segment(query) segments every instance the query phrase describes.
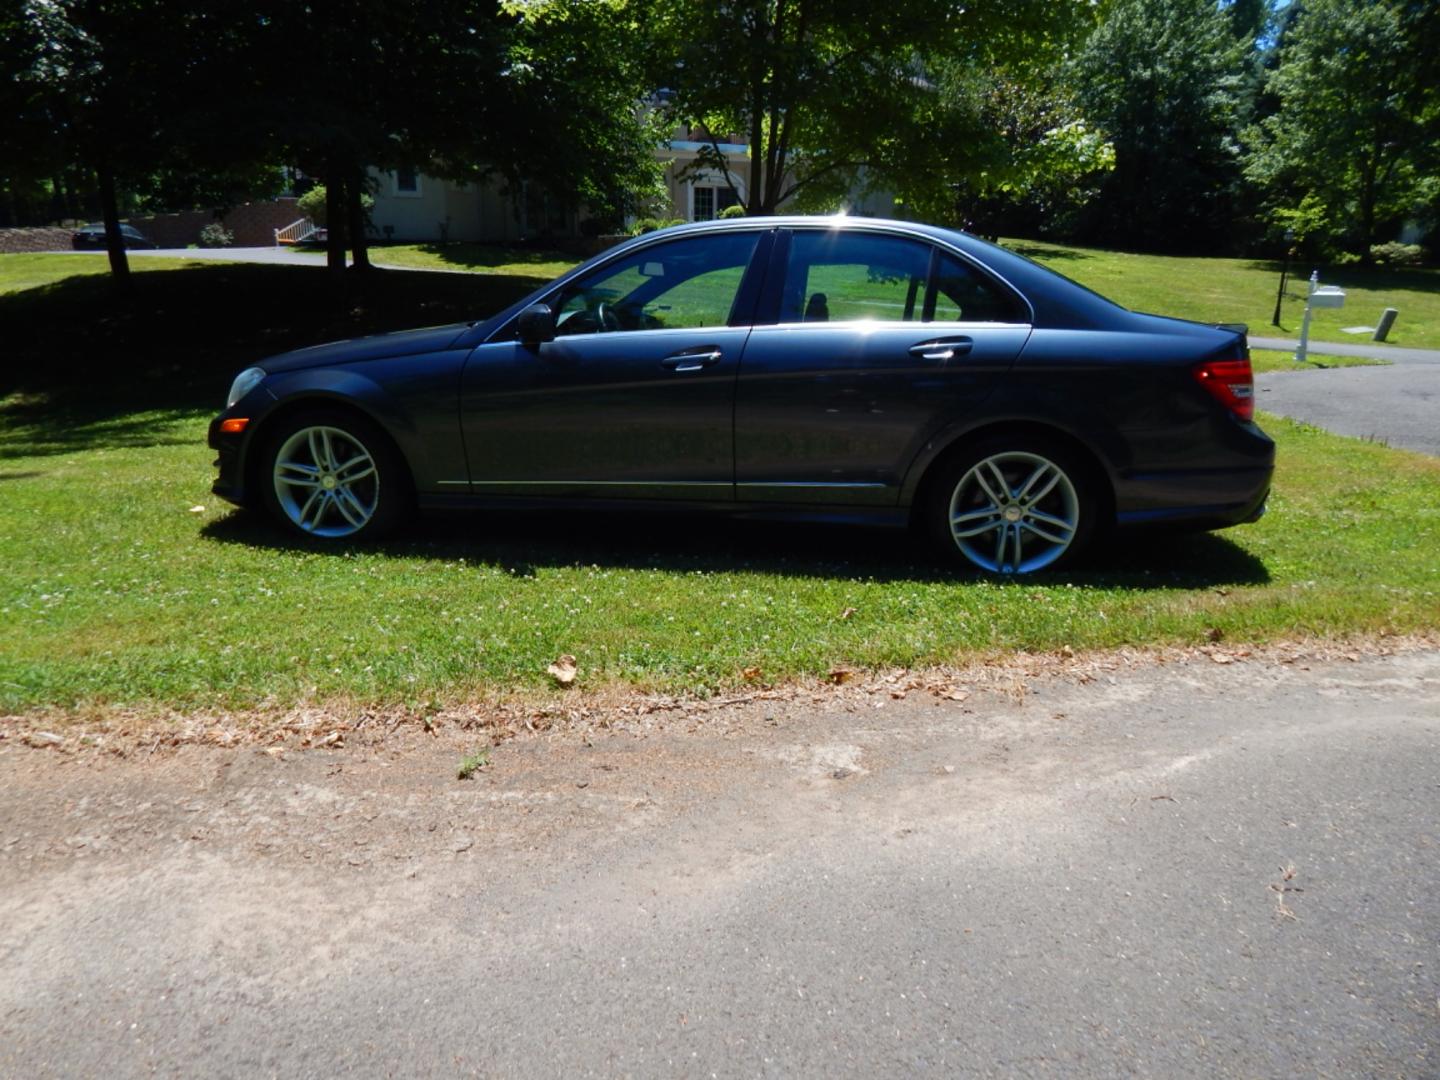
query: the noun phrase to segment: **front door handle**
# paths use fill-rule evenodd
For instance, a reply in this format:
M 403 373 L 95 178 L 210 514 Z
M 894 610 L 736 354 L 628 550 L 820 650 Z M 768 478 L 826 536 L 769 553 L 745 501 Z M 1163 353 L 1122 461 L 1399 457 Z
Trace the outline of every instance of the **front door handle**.
M 664 358 L 661 362 L 662 367 L 677 373 L 692 372 L 717 364 L 722 358 L 722 354 L 718 349 L 706 348 L 676 354 Z
M 911 346 L 908 351 L 911 356 L 926 360 L 944 362 L 969 353 L 973 346 L 973 340 L 967 337 L 957 337 L 927 341 Z

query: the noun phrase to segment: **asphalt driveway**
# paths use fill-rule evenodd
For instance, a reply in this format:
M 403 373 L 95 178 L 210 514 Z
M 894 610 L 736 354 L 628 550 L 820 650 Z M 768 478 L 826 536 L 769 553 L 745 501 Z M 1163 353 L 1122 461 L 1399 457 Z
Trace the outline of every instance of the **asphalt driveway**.
M 1314 344 L 1314 352 L 1373 356 L 1390 361 L 1390 366 L 1317 369 L 1297 366 L 1297 370 L 1265 373 L 1257 375 L 1257 404 L 1265 411 L 1311 423 L 1337 433 L 1440 456 L 1440 351 L 1366 345 Z M 1293 348 L 1294 343 L 1252 337 L 1252 347 Z

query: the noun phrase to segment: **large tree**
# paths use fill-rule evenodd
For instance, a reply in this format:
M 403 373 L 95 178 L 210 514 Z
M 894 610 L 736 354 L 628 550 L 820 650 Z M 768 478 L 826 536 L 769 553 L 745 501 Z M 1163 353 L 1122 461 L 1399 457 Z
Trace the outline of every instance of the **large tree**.
M 1278 110 L 1248 131 L 1247 175 L 1264 188 L 1271 219 L 1279 226 L 1340 244 L 1364 258 L 1385 229 L 1437 198 L 1434 170 L 1440 165 L 1440 72 L 1435 55 L 1440 44 L 1440 14 L 1434 5 L 1396 0 L 1305 0 L 1281 40 L 1278 65 L 1269 77 L 1268 90 L 1278 100 Z
M 221 0 L 198 9 L 179 0 L 22 0 L 8 8 L 3 19 L 6 45 L 0 56 L 1 105 L 9 113 L 0 151 L 20 163 L 17 174 L 53 178 L 53 188 L 75 207 L 66 185 L 91 188 L 105 224 L 110 265 L 118 286 L 128 282 L 128 262 L 118 224 L 122 208 L 148 197 L 170 204 L 221 203 L 274 186 L 277 175 L 262 166 L 263 138 L 228 79 L 242 68 L 245 50 L 235 31 L 243 8 L 233 0 Z
M 1047 54 L 1048 42 L 1083 24 L 1086 5 L 1037 0 L 990 0 L 984 3 L 938 0 L 728 0 L 673 0 L 655 4 L 648 24 L 656 50 L 656 75 L 666 115 L 709 145 L 698 161 L 728 179 L 734 163 L 724 146 L 732 133 L 747 143 L 750 157 L 740 200 L 751 214 L 771 214 L 788 201 L 848 190 L 861 182 L 901 192 L 908 187 L 944 187 L 963 152 L 963 138 L 975 131 L 971 114 L 950 109 L 934 74 L 937 65 L 961 63 L 983 70 Z
M 1092 239 L 1155 250 L 1213 248 L 1231 229 L 1235 199 L 1241 180 L 1236 132 L 1241 106 L 1249 37 L 1237 37 L 1229 13 L 1213 0 L 1116 0 L 1074 65 L 1074 87 L 1084 115 L 1102 129 L 1114 145 L 1115 165 L 1095 203 L 1089 230 Z

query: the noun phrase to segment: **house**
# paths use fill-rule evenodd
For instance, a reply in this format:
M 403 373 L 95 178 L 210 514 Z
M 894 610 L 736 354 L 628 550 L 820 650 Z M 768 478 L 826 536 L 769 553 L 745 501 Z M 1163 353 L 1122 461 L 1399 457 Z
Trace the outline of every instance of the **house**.
M 474 241 L 496 243 L 516 242 L 542 237 L 564 239 L 581 237 L 585 214 L 559 205 L 541 187 L 522 184 L 519 191 L 507 191 L 500 181 L 466 183 L 439 179 L 409 169 L 390 172 L 371 171 L 375 188 L 372 221 L 379 236 L 394 241 Z M 719 149 L 728 159 L 729 179 L 712 167 L 697 167 L 697 160 L 708 143 L 694 138 L 696 132 L 682 127 L 671 140 L 655 151 L 665 162 L 664 179 L 670 206 L 656 209 L 654 216 L 694 221 L 711 220 L 747 195 L 750 147 L 735 141 L 720 142 Z M 882 193 L 857 198 L 850 212 L 883 217 L 894 216 L 893 199 Z

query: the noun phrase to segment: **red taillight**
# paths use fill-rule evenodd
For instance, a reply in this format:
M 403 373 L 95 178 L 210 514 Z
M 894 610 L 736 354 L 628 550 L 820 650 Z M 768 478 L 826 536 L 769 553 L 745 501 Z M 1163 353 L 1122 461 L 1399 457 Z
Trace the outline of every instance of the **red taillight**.
M 1253 420 L 1254 413 L 1254 389 L 1252 368 L 1248 358 L 1207 361 L 1197 366 L 1193 373 L 1198 382 L 1238 418 L 1245 421 Z

